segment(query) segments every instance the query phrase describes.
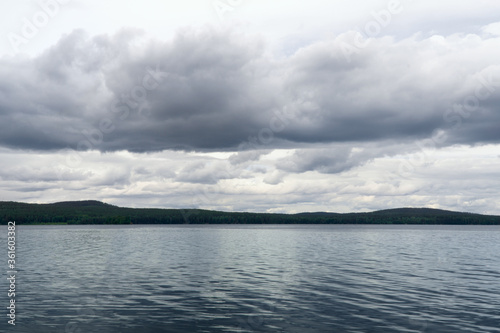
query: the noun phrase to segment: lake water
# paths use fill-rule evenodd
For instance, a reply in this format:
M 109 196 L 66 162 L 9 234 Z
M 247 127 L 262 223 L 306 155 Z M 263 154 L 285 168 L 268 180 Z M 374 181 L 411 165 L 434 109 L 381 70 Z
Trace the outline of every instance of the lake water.
M 8 286 L 4 277 L 0 283 L 0 300 L 3 312 L 0 332 L 60 333 L 119 332 L 298 332 L 500 332 L 500 226 L 418 226 L 302 225 L 274 226 L 224 225 L 196 226 L 192 225 L 172 226 L 17 226 L 16 327 L 7 324 Z M 1 226 L 2 243 L 6 249 L 7 227 Z M 3 277 L 7 269 L 7 254 L 5 249 L 3 264 Z

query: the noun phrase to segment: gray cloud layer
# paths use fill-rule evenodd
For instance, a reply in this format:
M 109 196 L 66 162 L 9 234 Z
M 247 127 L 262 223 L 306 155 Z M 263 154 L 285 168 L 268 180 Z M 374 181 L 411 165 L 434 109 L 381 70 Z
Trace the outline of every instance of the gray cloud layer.
M 356 36 L 351 32 L 303 47 L 290 57 L 281 59 L 274 58 L 260 39 L 238 34 L 208 29 L 202 32 L 186 29 L 169 42 L 151 41 L 137 31 L 124 31 L 113 36 L 87 37 L 83 31 L 75 31 L 35 58 L 0 59 L 0 145 L 10 148 L 41 150 L 65 149 L 110 151 L 123 150 L 143 152 L 171 149 L 210 151 L 230 151 L 282 147 L 305 147 L 312 144 L 380 142 L 377 152 L 381 155 L 391 152 L 380 148 L 388 141 L 407 142 L 431 137 L 439 128 L 445 130 L 445 138 L 435 142 L 436 146 L 460 143 L 471 144 L 500 141 L 500 63 L 500 37 L 492 34 L 421 38 L 417 35 L 397 41 L 389 37 L 365 40 L 362 48 L 346 53 Z M 346 147 L 323 159 L 298 152 L 297 163 L 282 166 L 283 170 L 307 170 L 304 159 L 330 174 L 375 157 L 373 153 L 361 158 Z

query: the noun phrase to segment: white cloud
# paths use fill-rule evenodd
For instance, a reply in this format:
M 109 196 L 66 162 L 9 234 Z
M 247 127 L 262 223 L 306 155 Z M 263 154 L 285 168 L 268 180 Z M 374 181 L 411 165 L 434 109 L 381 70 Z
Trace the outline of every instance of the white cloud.
M 487 25 L 482 28 L 483 32 L 487 33 L 488 34 L 496 36 L 500 36 L 500 22 L 496 22 Z
M 262 162 L 270 171 L 263 174 L 259 168 L 231 169 L 232 177 L 220 177 L 217 183 L 209 182 L 195 183 L 197 175 L 185 180 L 173 178 L 173 172 L 186 171 L 186 153 L 169 152 L 146 154 L 140 154 L 119 152 L 103 154 L 95 152 L 84 153 L 84 164 L 80 167 L 61 174 L 62 178 L 58 179 L 58 163 L 64 164 L 66 155 L 50 153 L 38 154 L 23 153 L 4 149 L 1 153 L 1 183 L 0 196 L 13 200 L 35 202 L 49 202 L 65 200 L 96 199 L 124 206 L 147 207 L 205 208 L 226 210 L 299 212 L 304 211 L 332 211 L 336 212 L 363 211 L 405 206 L 418 207 L 422 206 L 494 214 L 500 213 L 496 204 L 500 199 L 497 189 L 500 184 L 497 152 L 500 145 L 488 145 L 479 147 L 456 146 L 435 150 L 429 150 L 425 164 L 415 164 L 412 174 L 400 174 L 399 165 L 419 152 L 415 152 L 399 157 L 378 157 L 361 166 L 340 173 L 326 174 L 317 171 L 299 172 L 280 172 L 274 169 L 280 163 L 279 159 Z M 206 178 L 216 174 L 210 166 L 230 165 L 226 160 L 197 154 L 188 158 L 204 168 L 194 168 L 195 172 L 209 166 Z M 22 165 L 38 165 L 33 169 Z

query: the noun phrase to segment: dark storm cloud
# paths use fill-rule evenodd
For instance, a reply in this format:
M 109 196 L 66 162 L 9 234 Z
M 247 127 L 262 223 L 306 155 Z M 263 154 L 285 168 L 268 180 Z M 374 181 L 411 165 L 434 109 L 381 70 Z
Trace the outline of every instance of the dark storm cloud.
M 439 39 L 419 41 L 409 40 L 395 43 L 388 37 L 372 43 L 354 55 L 348 66 L 342 66 L 344 59 L 340 39 L 333 42 L 313 45 L 298 52 L 290 61 L 289 67 L 294 74 L 287 84 L 296 100 L 304 101 L 295 114 L 297 120 L 285 134 L 288 140 L 302 142 L 374 141 L 384 139 L 413 140 L 429 137 L 438 129 L 447 129 L 461 117 L 460 126 L 465 130 L 470 124 L 462 113 L 466 103 L 474 104 L 475 120 L 487 128 L 499 113 L 498 105 L 490 102 L 500 96 L 500 73 L 492 67 L 476 76 L 477 71 L 488 67 L 489 63 L 472 64 L 459 53 L 455 59 L 442 48 L 446 42 Z M 476 53 L 482 50 L 485 61 L 492 61 L 485 48 L 478 46 Z M 488 139 L 498 142 L 499 134 Z M 468 142 L 474 142 L 476 138 L 470 137 Z M 449 141 L 462 140 L 457 137 Z M 455 47 L 451 41 L 449 47 Z M 463 104 L 456 109 L 456 104 Z M 478 139 L 483 134 L 478 132 Z M 451 108 L 452 112 L 445 113 Z M 484 81 L 488 81 L 486 88 Z M 487 108 L 492 112 L 485 112 Z
M 125 31 L 113 36 L 88 37 L 81 31 L 75 31 L 34 59 L 0 59 L 0 145 L 12 148 L 45 150 L 69 148 L 79 150 L 94 149 L 102 151 L 127 150 L 137 152 L 158 151 L 167 149 L 208 150 L 268 149 L 273 147 L 323 143 L 391 141 L 406 142 L 430 137 L 437 129 L 447 130 L 448 138 L 442 144 L 488 142 L 500 142 L 500 133 L 496 128 L 499 119 L 500 75 L 497 64 L 499 58 L 498 39 L 455 35 L 448 38 L 436 37 L 420 40 L 416 37 L 396 41 L 387 37 L 375 39 L 346 57 L 345 46 L 352 34 L 345 34 L 333 40 L 314 43 L 301 49 L 287 59 L 273 59 L 260 40 L 238 34 L 207 29 L 201 32 L 185 29 L 169 42 L 150 41 L 137 31 Z M 309 159 L 310 165 L 294 164 L 283 168 L 297 171 L 318 168 L 329 173 L 349 168 L 365 159 L 353 160 L 348 147 L 331 157 L 297 156 Z

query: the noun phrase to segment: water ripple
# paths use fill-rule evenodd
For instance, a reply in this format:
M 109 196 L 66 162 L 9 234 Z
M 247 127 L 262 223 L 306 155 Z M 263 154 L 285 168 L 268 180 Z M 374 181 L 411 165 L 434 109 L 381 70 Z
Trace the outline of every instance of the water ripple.
M 66 333 L 101 332 L 366 332 L 500 332 L 500 228 L 492 227 L 394 226 L 181 226 L 53 226 L 49 227 L 23 226 L 19 228 L 17 319 L 16 332 L 62 332 Z M 6 281 L 1 281 L 0 288 L 7 290 Z

